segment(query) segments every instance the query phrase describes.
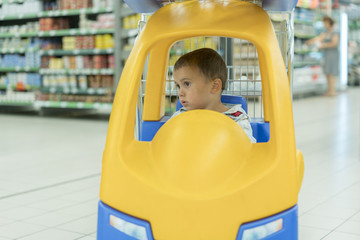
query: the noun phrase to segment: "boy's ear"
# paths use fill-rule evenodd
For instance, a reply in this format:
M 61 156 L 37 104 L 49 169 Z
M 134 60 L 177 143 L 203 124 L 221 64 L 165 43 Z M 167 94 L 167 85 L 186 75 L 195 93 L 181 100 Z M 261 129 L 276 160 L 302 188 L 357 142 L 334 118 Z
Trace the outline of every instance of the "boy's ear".
M 211 94 L 212 93 L 217 93 L 217 92 L 222 90 L 222 82 L 220 78 L 215 78 L 212 82 Z

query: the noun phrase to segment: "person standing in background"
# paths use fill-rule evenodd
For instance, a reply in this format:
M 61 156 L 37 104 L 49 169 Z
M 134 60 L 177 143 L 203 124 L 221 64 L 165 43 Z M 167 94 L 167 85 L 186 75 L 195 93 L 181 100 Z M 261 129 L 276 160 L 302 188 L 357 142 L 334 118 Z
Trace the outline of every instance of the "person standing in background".
M 339 53 L 338 48 L 339 38 L 339 34 L 336 32 L 334 30 L 335 21 L 329 16 L 325 16 L 323 19 L 324 27 L 326 28 L 326 32 L 323 33 L 316 37 L 306 41 L 305 43 L 309 45 L 314 44 L 323 52 L 324 59 L 323 70 L 326 76 L 328 88 L 327 93 L 326 91 L 325 96 L 337 96 L 336 89 L 336 78 L 339 74 Z

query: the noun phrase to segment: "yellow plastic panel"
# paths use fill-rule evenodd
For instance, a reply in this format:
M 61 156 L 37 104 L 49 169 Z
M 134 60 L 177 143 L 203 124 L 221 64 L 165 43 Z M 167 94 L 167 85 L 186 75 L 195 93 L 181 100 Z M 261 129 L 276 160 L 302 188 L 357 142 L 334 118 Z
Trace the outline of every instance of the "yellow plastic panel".
M 169 49 L 170 46 L 164 46 L 164 43 L 158 43 L 151 51 L 149 62 L 148 73 L 146 81 L 145 97 L 145 101 L 143 113 L 143 119 L 147 121 L 157 121 L 161 119 L 165 112 L 165 89 L 166 81 L 165 77 L 167 72 Z M 163 55 L 165 57 L 159 57 Z M 152 107 L 156 105 L 158 107 Z M 154 69 L 158 69 L 157 71 Z
M 101 200 L 115 209 L 150 222 L 156 240 L 190 240 L 194 239 L 219 240 L 234 240 L 241 224 L 277 213 L 295 205 L 303 176 L 303 162 L 301 152 L 296 152 L 290 91 L 286 71 L 269 16 L 259 7 L 250 3 L 230 0 L 228 1 L 192 1 L 170 4 L 162 8 L 152 16 L 137 40 L 123 71 L 116 94 L 111 115 L 103 161 L 100 195 Z M 252 144 L 239 126 L 226 116 L 212 111 L 200 110 L 190 111 L 168 121 L 159 131 L 152 142 L 139 142 L 134 139 L 135 115 L 141 74 L 146 57 L 151 51 L 147 87 L 149 92 L 145 99 L 144 120 L 159 119 L 164 87 L 166 61 L 170 45 L 178 40 L 198 36 L 220 36 L 244 39 L 252 42 L 258 51 L 262 82 L 265 120 L 270 122 L 270 142 Z

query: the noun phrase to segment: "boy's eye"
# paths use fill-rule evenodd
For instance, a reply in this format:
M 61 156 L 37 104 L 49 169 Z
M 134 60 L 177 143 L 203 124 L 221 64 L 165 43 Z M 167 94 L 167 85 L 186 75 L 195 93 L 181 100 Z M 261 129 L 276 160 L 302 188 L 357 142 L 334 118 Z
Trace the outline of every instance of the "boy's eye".
M 177 89 L 181 88 L 180 87 L 179 84 L 175 84 Z
M 189 82 L 184 82 L 184 84 L 187 88 L 188 87 L 192 84 Z

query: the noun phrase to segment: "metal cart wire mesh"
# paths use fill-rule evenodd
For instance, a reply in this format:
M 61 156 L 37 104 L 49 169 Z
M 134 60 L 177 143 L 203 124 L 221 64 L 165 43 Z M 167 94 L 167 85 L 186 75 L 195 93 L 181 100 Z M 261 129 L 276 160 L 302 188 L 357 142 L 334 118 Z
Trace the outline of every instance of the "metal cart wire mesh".
M 256 48 L 251 42 L 241 39 L 207 36 L 194 38 L 184 39 L 173 44 L 170 50 L 168 71 L 166 81 L 166 93 L 165 116 L 171 116 L 176 110 L 176 105 L 178 97 L 178 92 L 176 88 L 172 74 L 174 65 L 177 59 L 185 53 L 204 47 L 216 50 L 223 58 L 227 66 L 228 72 L 228 78 L 226 88 L 223 93 L 227 95 L 242 96 L 247 100 L 248 108 L 248 114 L 252 121 L 263 121 L 264 117 L 261 78 L 258 56 Z M 274 29 L 276 34 L 286 67 L 288 71 L 290 84 L 292 85 L 292 79 L 293 37 L 293 26 L 292 11 L 288 12 L 268 12 L 272 20 Z M 139 113 L 142 113 L 142 108 L 145 92 L 147 67 L 145 64 L 141 85 L 140 83 L 139 101 L 138 105 L 139 109 Z M 149 15 L 143 15 L 142 20 L 139 24 L 139 32 L 144 26 Z M 261 6 L 262 0 L 249 0 L 246 2 L 251 2 Z M 137 122 L 141 124 L 141 114 L 139 114 L 139 118 Z

